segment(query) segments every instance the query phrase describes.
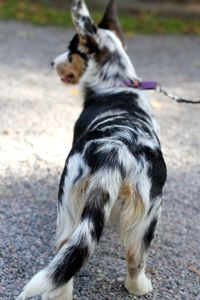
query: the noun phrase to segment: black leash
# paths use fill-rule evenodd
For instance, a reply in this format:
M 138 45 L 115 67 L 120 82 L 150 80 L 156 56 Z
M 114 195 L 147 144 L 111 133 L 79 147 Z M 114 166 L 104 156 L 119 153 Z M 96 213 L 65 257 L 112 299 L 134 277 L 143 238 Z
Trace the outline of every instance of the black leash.
M 181 98 L 174 95 L 170 93 L 169 93 L 158 84 L 155 90 L 158 93 L 160 93 L 166 96 L 167 97 L 168 97 L 174 101 L 178 103 L 194 104 L 200 104 L 200 100 L 193 100 Z

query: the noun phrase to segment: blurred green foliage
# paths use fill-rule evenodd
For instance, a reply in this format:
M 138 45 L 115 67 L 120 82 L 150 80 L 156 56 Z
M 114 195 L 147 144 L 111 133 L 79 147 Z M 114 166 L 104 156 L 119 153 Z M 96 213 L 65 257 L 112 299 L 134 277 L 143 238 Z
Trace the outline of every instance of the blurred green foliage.
M 37 0 L 33 1 L 27 0 L 0 0 L 0 18 L 9 19 L 15 19 L 29 22 L 40 25 L 52 25 L 72 27 L 72 23 L 70 13 L 70 8 L 71 0 L 59 0 L 55 1 L 51 0 Z M 155 13 L 145 12 L 140 12 L 132 13 L 123 11 L 120 15 L 120 20 L 124 30 L 129 33 L 143 33 L 147 34 L 152 33 L 191 33 L 200 35 L 200 19 L 178 17 L 162 16 L 156 15 Z M 93 19 L 97 22 L 100 20 L 102 13 L 102 9 L 98 9 L 98 3 L 101 7 L 102 2 L 90 0 L 86 3 L 91 2 L 92 12 Z

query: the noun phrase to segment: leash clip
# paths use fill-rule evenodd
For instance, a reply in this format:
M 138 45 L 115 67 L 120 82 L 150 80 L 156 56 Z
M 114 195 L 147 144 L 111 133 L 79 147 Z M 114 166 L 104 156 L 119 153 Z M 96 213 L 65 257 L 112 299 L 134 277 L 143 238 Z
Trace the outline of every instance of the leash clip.
M 155 89 L 155 90 L 157 93 L 161 93 L 162 91 L 162 90 L 161 86 L 158 82 L 157 85 Z

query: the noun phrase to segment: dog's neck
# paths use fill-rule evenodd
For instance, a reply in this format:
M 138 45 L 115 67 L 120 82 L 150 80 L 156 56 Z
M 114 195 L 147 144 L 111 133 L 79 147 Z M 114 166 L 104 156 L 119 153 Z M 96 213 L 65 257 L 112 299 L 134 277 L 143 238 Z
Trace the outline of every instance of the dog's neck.
M 81 86 L 83 90 L 86 88 L 90 88 L 100 92 L 104 91 L 105 93 L 107 89 L 116 88 L 127 88 L 126 82 L 131 82 L 135 80 L 139 80 L 133 68 L 123 68 L 116 64 L 112 66 L 109 62 L 103 66 L 104 67 L 98 65 L 95 61 L 90 61 L 88 65 L 88 69 L 86 73 L 84 75 L 81 81 Z
M 121 88 L 125 87 L 125 82 L 130 81 L 138 80 L 139 79 L 136 73 L 135 69 L 130 60 L 120 41 L 116 37 L 113 33 L 109 33 L 115 41 L 115 47 L 113 47 L 113 43 L 109 43 L 109 39 L 106 47 L 102 48 L 101 52 L 89 59 L 87 69 L 81 80 L 81 87 L 84 89 L 90 88 L 96 91 L 102 92 L 106 92 L 106 90 L 113 88 Z M 105 40 L 106 36 L 101 38 Z

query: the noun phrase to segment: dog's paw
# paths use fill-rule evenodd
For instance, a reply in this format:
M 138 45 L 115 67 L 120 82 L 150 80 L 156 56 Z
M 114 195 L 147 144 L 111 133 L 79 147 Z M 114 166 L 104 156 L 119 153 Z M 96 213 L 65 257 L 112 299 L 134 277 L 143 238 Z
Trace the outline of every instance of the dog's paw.
M 131 279 L 130 277 L 127 277 L 125 283 L 125 287 L 130 294 L 133 294 L 137 296 L 141 296 L 149 293 L 153 291 L 153 289 L 152 285 L 151 280 L 147 278 L 145 274 L 143 274 L 145 273 L 141 274 L 136 278 Z

